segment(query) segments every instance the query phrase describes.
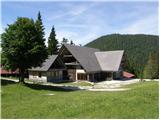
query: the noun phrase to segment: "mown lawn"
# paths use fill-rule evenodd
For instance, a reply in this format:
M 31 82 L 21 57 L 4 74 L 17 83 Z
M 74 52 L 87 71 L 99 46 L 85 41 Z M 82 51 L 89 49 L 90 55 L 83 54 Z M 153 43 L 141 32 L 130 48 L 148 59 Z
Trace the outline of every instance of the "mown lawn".
M 158 110 L 158 82 L 148 82 L 140 83 L 128 86 L 133 89 L 128 91 L 114 92 L 104 92 L 82 91 L 67 91 L 53 87 L 44 87 L 40 85 L 30 85 L 24 86 L 17 84 L 6 83 L 2 82 L 1 93 L 1 98 L 2 102 L 1 109 L 2 113 L 1 114 L 2 118 L 31 118 L 42 118 L 40 119 L 48 118 L 52 119 L 57 118 L 102 118 L 117 118 L 121 119 L 128 118 L 158 118 L 159 113 Z M 55 94 L 51 96 L 45 94 Z

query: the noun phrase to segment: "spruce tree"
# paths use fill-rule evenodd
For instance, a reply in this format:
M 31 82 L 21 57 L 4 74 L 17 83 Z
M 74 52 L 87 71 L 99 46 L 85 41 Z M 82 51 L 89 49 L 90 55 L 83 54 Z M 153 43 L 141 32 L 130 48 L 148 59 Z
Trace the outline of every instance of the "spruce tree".
M 149 79 L 153 79 L 158 78 L 159 65 L 157 64 L 159 64 L 157 59 L 156 58 L 154 53 L 150 53 L 149 56 L 148 61 L 144 69 L 144 75 L 143 73 L 144 77 L 144 78 Z
M 49 35 L 48 42 L 48 54 L 50 55 L 57 54 L 58 50 L 58 41 L 57 41 L 55 32 L 54 25 L 51 30 L 50 37 Z
M 70 44 L 73 45 L 74 45 L 73 41 L 71 39 Z
M 37 31 L 37 36 L 39 37 L 40 41 L 44 41 L 43 42 L 45 41 L 44 35 L 45 37 L 44 28 L 41 15 L 40 10 L 38 13 L 37 19 L 35 23 Z
M 68 39 L 64 38 L 63 37 L 61 45 L 62 44 L 67 44 L 68 43 Z

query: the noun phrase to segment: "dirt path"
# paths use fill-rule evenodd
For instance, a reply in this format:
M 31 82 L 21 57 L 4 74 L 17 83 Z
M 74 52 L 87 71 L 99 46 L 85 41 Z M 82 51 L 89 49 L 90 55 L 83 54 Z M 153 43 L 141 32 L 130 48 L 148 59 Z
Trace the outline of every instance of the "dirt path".
M 112 89 L 106 88 L 108 89 L 88 89 L 88 91 L 111 91 L 109 92 L 114 91 L 123 91 L 130 90 L 130 88 L 118 88 Z

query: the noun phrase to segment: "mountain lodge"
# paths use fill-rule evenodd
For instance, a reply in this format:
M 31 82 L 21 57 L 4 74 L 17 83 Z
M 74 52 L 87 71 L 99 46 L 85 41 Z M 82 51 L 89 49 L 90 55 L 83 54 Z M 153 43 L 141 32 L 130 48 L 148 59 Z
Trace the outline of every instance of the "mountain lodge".
M 79 46 L 74 45 L 64 44 L 60 49 L 57 55 L 52 55 L 48 57 L 42 65 L 41 67 L 37 67 L 30 69 L 29 70 L 29 79 L 34 80 L 40 80 L 44 82 L 57 82 L 70 81 L 85 80 L 94 82 L 99 81 L 117 79 L 121 79 L 123 74 L 123 65 L 124 61 L 123 57 L 124 52 L 123 50 L 109 51 L 101 51 L 97 49 Z

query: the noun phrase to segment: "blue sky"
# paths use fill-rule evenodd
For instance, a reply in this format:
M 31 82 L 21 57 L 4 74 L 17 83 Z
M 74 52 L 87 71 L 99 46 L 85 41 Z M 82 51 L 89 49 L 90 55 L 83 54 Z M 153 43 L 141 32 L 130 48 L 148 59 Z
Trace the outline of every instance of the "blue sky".
M 16 2 L 11 1 L 7 2 L 3 1 L 1 4 L 2 20 L 2 27 L 1 31 L 2 33 L 7 26 L 7 24 L 11 24 L 15 21 L 17 17 L 27 17 L 31 18 L 36 19 L 38 11 L 40 11 L 42 16 L 43 22 L 45 29 L 45 38 L 48 38 L 52 27 L 54 25 L 56 30 L 57 38 L 60 42 L 64 36 L 65 37 L 70 40 L 73 40 L 75 44 L 81 44 L 83 45 L 103 35 L 115 33 L 128 34 L 151 34 L 158 35 L 158 2 L 146 2 L 142 1 L 140 2 L 136 1 L 132 2 L 126 1 L 112 1 L 100 2 L 96 1 L 96 2 L 91 1 L 85 2 L 74 2 L 70 1 L 66 2 L 63 1 L 59 2 L 50 1 L 46 2 L 40 2 L 36 1 L 32 2 Z

